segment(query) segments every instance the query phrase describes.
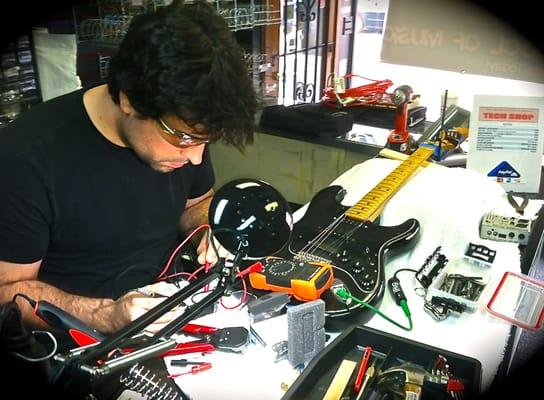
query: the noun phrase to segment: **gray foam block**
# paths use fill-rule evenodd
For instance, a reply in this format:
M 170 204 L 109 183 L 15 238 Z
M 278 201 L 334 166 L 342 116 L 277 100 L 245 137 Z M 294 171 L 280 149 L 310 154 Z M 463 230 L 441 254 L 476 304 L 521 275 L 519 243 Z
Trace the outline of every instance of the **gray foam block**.
M 288 359 L 292 367 L 310 361 L 325 345 L 325 304 L 323 300 L 319 299 L 288 308 L 287 312 L 288 330 Z

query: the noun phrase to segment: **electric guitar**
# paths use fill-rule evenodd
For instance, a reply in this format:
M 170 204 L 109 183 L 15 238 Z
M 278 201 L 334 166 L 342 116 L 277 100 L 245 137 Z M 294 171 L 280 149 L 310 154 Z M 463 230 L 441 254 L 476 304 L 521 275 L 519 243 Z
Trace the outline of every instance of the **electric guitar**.
M 346 192 L 341 186 L 330 186 L 317 193 L 311 201 L 303 218 L 294 225 L 290 243 L 277 255 L 295 262 L 324 262 L 333 266 L 334 281 L 331 289 L 343 288 L 355 297 L 369 304 L 374 304 L 381 300 L 384 290 L 384 256 L 389 248 L 410 241 L 419 231 L 419 222 L 412 218 L 399 225 L 393 226 L 380 226 L 373 223 L 379 216 L 385 204 L 398 190 L 404 183 L 433 153 L 432 149 L 420 147 L 352 207 L 346 207 L 340 204 Z M 326 290 L 320 298 L 325 301 L 325 314 L 333 318 L 350 316 L 363 307 L 359 304 L 336 296 L 332 290 Z

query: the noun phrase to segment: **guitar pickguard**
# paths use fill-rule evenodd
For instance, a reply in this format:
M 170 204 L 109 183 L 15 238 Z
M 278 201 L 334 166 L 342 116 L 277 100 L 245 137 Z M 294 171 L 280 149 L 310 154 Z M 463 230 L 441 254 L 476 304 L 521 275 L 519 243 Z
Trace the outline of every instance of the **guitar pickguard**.
M 325 261 L 333 266 L 335 279 L 332 288 L 341 286 L 358 299 L 373 305 L 380 301 L 384 291 L 384 257 L 387 250 L 396 245 L 407 242 L 415 236 L 419 230 L 419 223 L 414 219 L 410 219 L 399 225 L 387 227 L 364 221 L 356 221 L 343 215 L 347 208 L 341 205 L 338 194 L 343 190 L 340 186 L 330 186 L 318 192 L 311 201 L 303 218 L 295 224 L 289 245 L 277 255 L 286 258 L 294 258 L 306 261 Z M 322 297 L 326 304 L 325 309 L 326 315 L 332 317 L 342 317 L 351 315 L 356 311 L 369 310 L 356 302 L 339 299 L 331 290 L 327 290 Z

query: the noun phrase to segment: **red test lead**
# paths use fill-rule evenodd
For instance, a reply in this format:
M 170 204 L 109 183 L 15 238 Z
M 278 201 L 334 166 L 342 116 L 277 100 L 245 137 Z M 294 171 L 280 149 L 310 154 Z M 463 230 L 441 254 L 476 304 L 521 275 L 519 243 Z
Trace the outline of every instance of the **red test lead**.
M 372 353 L 372 349 L 370 346 L 366 346 L 362 357 L 361 362 L 356 378 L 354 385 L 354 388 L 355 392 L 359 392 L 361 388 L 362 382 L 363 377 L 366 371 L 369 360 Z
M 180 373 L 171 374 L 166 377 L 171 378 L 175 378 L 184 375 L 192 374 L 196 374 L 206 370 L 211 369 L 212 365 L 212 364 L 207 362 L 198 365 L 194 365 L 187 371 Z

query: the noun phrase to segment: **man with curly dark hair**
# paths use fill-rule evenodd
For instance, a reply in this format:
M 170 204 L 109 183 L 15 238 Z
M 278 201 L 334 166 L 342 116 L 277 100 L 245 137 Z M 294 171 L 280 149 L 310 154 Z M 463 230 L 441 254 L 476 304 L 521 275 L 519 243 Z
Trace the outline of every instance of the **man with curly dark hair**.
M 106 334 L 115 332 L 157 304 L 160 299 L 146 297 L 131 290 L 154 282 L 176 246 L 193 228 L 207 222 L 207 209 L 213 193 L 214 176 L 207 143 L 221 140 L 240 148 L 252 140 L 256 102 L 254 90 L 239 47 L 225 21 L 212 6 L 203 1 L 188 4 L 178 1 L 166 7 L 134 17 L 116 55 L 111 61 L 109 83 L 63 95 L 35 107 L 0 131 L 0 303 L 7 303 L 19 292 L 35 300 L 46 300 L 73 314 L 91 327 Z M 215 262 L 216 254 L 209 250 L 204 236 L 197 249 L 199 264 Z M 29 305 L 19 296 L 17 300 L 26 322 L 38 323 Z M 173 315 L 167 314 L 153 325 L 155 330 L 166 324 Z

